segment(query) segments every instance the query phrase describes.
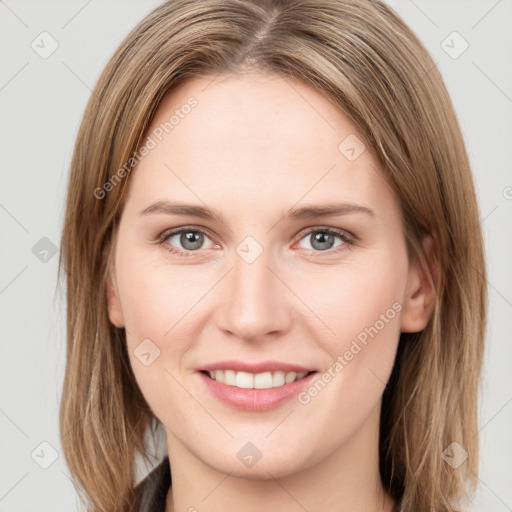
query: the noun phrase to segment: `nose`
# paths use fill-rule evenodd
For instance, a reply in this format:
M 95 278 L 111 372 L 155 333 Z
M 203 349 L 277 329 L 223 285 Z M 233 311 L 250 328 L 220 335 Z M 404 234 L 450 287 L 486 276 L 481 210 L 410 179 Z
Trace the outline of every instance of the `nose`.
M 221 290 L 221 294 L 216 312 L 217 327 L 229 335 L 240 339 L 254 342 L 260 340 L 277 337 L 284 334 L 292 327 L 292 306 L 289 302 L 291 294 L 285 284 L 286 280 L 276 268 L 269 251 L 263 251 L 256 260 L 251 262 L 238 254 L 234 254 L 232 269 L 225 278 Z

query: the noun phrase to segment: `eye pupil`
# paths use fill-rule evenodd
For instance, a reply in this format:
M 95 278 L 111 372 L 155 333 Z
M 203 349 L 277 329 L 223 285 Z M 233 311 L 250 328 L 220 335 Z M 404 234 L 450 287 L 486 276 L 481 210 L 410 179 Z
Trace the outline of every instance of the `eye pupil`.
M 323 250 L 330 249 L 334 242 L 335 237 L 331 234 L 324 232 L 317 232 L 314 234 L 312 234 L 313 239 L 312 246 L 319 250 Z M 314 246 L 317 242 L 321 245 Z
M 192 250 L 197 249 L 201 247 L 203 241 L 203 237 L 202 233 L 194 231 L 188 231 L 182 233 L 181 237 L 180 242 L 185 249 Z M 193 246 L 188 245 L 189 243 Z

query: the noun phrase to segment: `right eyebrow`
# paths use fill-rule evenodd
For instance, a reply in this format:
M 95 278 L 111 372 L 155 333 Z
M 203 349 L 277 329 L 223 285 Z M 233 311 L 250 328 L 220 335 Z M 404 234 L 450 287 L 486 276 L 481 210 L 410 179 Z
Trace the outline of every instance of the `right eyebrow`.
M 222 215 L 217 210 L 199 205 L 185 204 L 174 203 L 169 201 L 157 201 L 138 213 L 142 216 L 153 214 L 182 215 L 189 216 L 193 216 L 206 219 L 216 220 L 222 223 L 225 223 Z

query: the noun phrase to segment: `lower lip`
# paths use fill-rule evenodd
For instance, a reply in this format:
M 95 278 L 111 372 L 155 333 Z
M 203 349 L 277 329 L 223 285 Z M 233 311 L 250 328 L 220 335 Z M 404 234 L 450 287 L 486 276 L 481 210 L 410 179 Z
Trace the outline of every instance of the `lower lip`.
M 226 404 L 241 410 L 257 412 L 273 409 L 299 393 L 302 389 L 308 385 L 318 372 L 312 373 L 297 381 L 274 388 L 259 389 L 247 388 L 241 388 L 224 384 L 213 379 L 201 372 L 197 372 L 209 390 L 221 401 Z

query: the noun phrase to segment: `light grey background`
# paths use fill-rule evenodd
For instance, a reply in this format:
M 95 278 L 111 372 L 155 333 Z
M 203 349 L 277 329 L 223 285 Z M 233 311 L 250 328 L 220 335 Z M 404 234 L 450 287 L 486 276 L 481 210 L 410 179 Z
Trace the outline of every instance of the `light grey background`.
M 62 456 L 58 428 L 58 412 L 65 361 L 65 306 L 63 294 L 56 291 L 57 255 L 51 251 L 59 246 L 69 165 L 75 138 L 85 104 L 104 65 L 123 38 L 159 1 L 94 0 L 38 1 L 0 0 L 0 37 L 2 52 L 0 71 L 0 150 L 1 158 L 0 219 L 1 231 L 0 304 L 2 336 L 0 366 L 0 512 L 53 512 L 78 510 L 78 500 Z M 512 1 L 392 0 L 388 1 L 426 44 L 444 77 L 455 104 L 473 166 L 488 257 L 490 309 L 483 382 L 481 390 L 480 429 L 482 451 L 480 485 L 470 511 L 501 512 L 512 510 L 512 270 Z M 49 56 L 43 54 L 52 50 L 53 39 L 59 47 Z M 166 451 L 165 445 L 159 445 L 160 456 Z M 141 467 L 140 478 L 148 470 Z

